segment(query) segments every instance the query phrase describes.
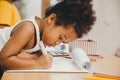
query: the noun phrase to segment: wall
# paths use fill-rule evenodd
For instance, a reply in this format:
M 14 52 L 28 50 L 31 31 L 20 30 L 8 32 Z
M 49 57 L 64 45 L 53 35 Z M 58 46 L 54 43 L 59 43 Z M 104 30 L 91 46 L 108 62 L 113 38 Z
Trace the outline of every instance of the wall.
M 27 5 L 26 10 L 27 14 L 26 17 L 35 16 L 33 15 L 40 16 L 41 14 L 41 7 L 40 9 L 41 5 L 41 0 L 24 0 L 28 2 Z
M 32 16 L 37 16 L 41 17 L 42 13 L 41 14 L 42 9 L 41 8 L 42 4 L 41 6 L 42 1 L 41 3 L 42 0 L 20 0 L 19 4 L 17 4 L 17 6 L 21 14 L 22 19 L 28 18 Z
M 120 0 L 94 0 L 94 9 L 96 10 L 97 20 L 95 25 L 94 25 L 92 30 L 87 37 L 84 38 L 89 38 L 94 40 L 98 42 L 99 46 L 99 49 L 105 52 L 110 53 L 115 53 L 116 50 L 119 46 L 120 48 L 120 35 L 119 37 L 120 33 L 120 7 L 119 3 L 120 5 Z

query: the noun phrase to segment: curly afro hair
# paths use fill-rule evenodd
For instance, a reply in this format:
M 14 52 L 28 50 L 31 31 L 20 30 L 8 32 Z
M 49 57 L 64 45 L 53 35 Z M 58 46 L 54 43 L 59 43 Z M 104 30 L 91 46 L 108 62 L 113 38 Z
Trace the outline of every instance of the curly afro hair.
M 93 9 L 91 8 L 93 7 L 92 0 L 59 0 L 59 3 L 58 3 L 52 7 L 50 7 L 46 10 L 45 17 L 47 17 L 51 14 L 53 13 L 57 15 L 57 18 L 55 24 L 58 25 L 62 25 L 67 28 L 69 25 L 73 25 L 76 33 L 77 33 L 78 38 L 80 38 L 85 34 L 86 34 L 91 30 L 92 26 L 94 23 L 96 19 L 96 18 L 94 14 L 95 13 Z

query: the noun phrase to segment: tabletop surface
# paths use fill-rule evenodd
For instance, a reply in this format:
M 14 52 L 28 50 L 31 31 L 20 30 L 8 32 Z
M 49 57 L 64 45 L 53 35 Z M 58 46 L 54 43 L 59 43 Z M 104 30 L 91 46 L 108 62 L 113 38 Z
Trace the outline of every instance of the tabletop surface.
M 3 75 L 2 80 L 66 80 L 64 79 L 69 80 L 83 80 L 83 77 L 86 76 L 91 76 L 94 72 L 98 73 L 102 73 L 116 76 L 120 76 L 120 58 L 117 57 L 112 54 L 110 54 L 104 53 L 106 54 L 101 54 L 101 56 L 99 57 L 93 57 L 91 58 L 96 60 L 97 61 L 92 61 L 92 66 L 89 72 L 87 73 L 55 73 L 51 72 L 47 73 L 43 72 L 7 72 L 5 71 Z

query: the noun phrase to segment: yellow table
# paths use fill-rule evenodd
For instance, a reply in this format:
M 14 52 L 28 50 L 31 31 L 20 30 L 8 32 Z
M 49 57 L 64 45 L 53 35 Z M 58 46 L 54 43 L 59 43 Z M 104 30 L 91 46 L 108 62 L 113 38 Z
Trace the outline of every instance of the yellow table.
M 116 76 L 120 76 L 120 58 L 113 56 L 115 55 L 109 54 L 105 53 L 107 54 L 100 54 L 104 57 L 102 58 L 94 58 L 97 60 L 92 62 L 92 67 L 90 71 L 88 72 L 90 73 L 45 73 L 41 72 L 43 73 L 37 72 L 30 73 L 26 72 L 18 72 L 20 73 L 16 72 L 11 72 L 13 73 L 8 72 L 4 72 L 2 79 L 3 80 L 83 80 L 83 77 L 86 76 L 91 76 L 94 72 L 107 74 Z

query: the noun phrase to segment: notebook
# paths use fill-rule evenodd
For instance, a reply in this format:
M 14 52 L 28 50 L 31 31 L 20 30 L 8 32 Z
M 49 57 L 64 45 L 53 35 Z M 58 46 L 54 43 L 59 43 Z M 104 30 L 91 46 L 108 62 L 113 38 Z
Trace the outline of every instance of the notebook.
M 63 57 L 55 57 L 54 56 L 53 61 L 51 68 L 47 69 L 41 69 L 27 70 L 7 70 L 7 72 L 74 72 L 79 73 L 84 72 L 88 72 L 88 70 L 84 69 L 82 69 L 82 70 L 78 68 L 74 62 L 73 63 L 72 59 Z

